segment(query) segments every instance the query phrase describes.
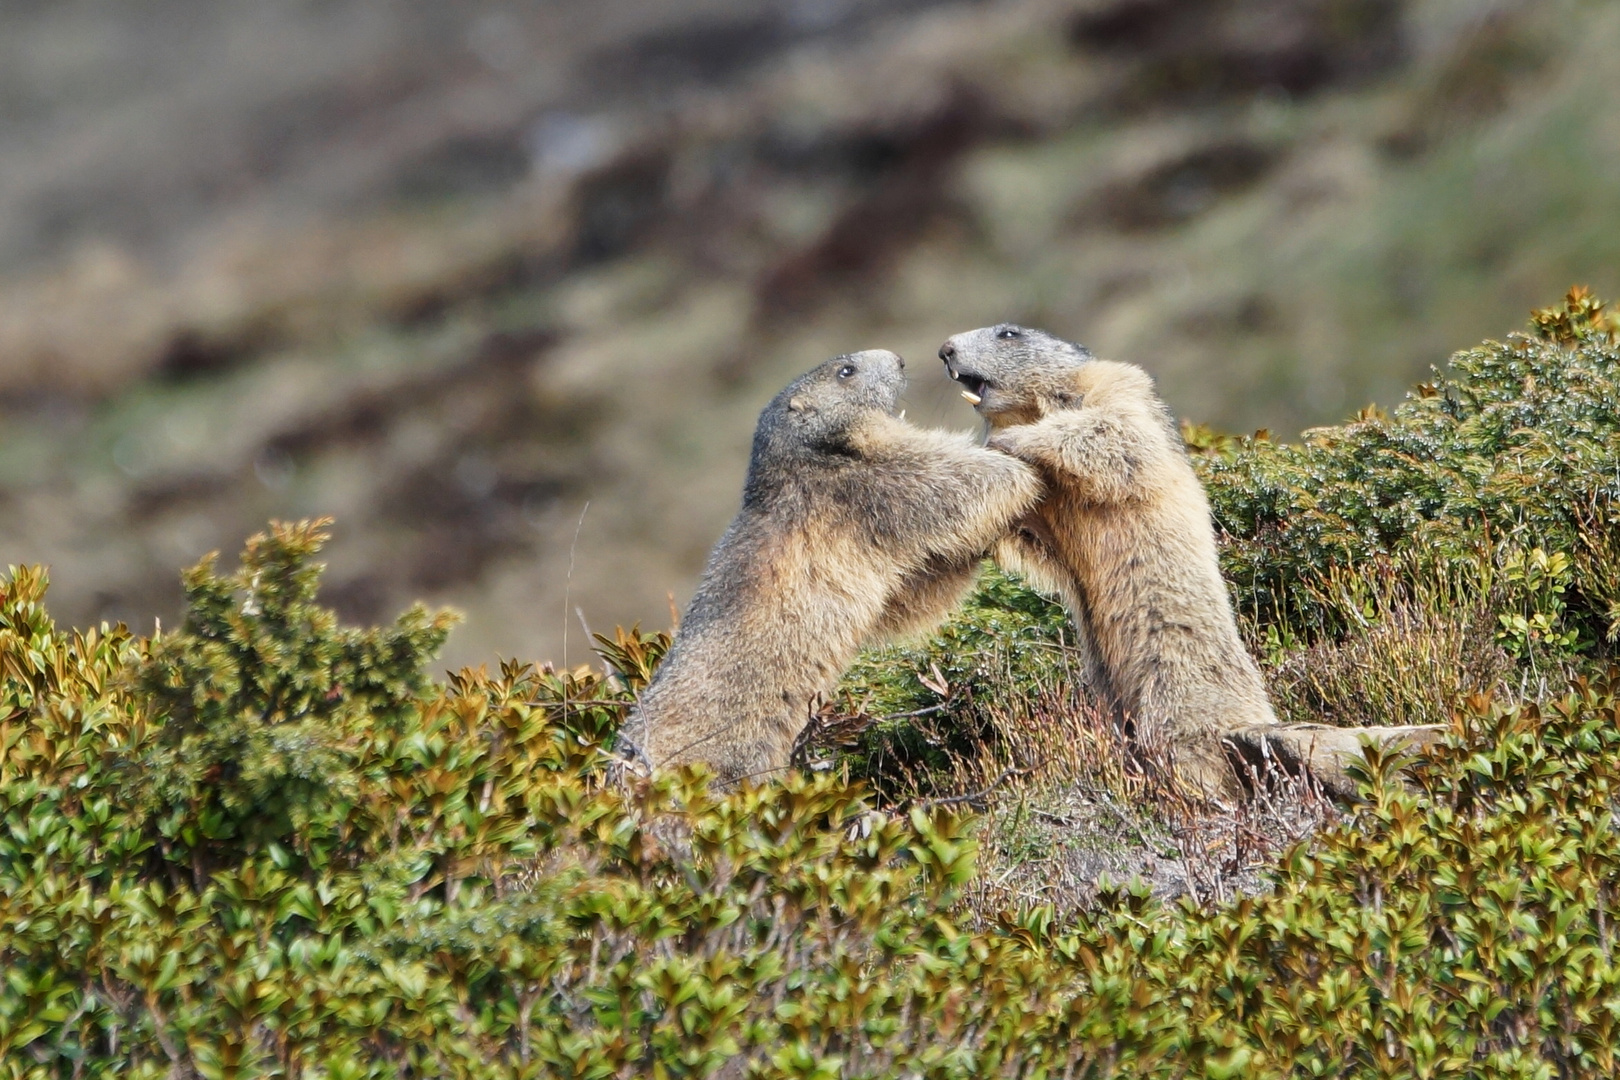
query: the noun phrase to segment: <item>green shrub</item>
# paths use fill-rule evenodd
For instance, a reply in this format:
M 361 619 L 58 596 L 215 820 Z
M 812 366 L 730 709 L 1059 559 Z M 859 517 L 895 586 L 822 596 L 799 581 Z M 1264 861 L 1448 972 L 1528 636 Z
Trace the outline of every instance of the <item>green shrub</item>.
M 1431 567 L 1459 561 L 1494 562 L 1507 571 L 1508 602 L 1527 623 L 1516 629 L 1519 651 L 1609 640 L 1620 616 L 1620 568 L 1613 540 L 1620 483 L 1620 347 L 1602 305 L 1577 288 L 1560 308 L 1536 312 L 1532 336 L 1516 335 L 1455 354 L 1448 367 L 1389 414 L 1370 408 L 1349 424 L 1307 432 L 1302 446 L 1249 438 L 1200 458 L 1218 524 L 1230 539 L 1222 558 L 1240 609 L 1268 621 L 1280 619 L 1305 632 L 1342 632 L 1343 620 L 1312 594 L 1315 583 L 1333 567 L 1366 566 L 1390 558 L 1416 557 Z M 1563 563 L 1556 584 L 1521 570 L 1536 551 Z M 1546 587 L 1571 593 L 1550 607 Z M 1551 621 L 1536 629 L 1527 624 L 1538 616 Z
M 885 801 L 940 793 L 942 785 L 961 780 L 960 766 L 970 763 L 992 768 L 997 759 L 992 750 L 1009 736 L 1008 719 L 1032 698 L 1068 701 L 1079 688 L 1079 658 L 1066 613 L 1060 605 L 1033 592 L 991 566 L 986 568 L 977 589 L 945 625 L 925 639 L 866 651 L 844 677 L 834 715 L 855 719 L 856 735 L 836 750 L 842 772 L 871 785 Z M 823 757 L 836 748 L 820 746 Z
M 1456 682 L 1435 699 L 1455 717 L 1455 737 L 1399 784 L 1397 758 L 1370 755 L 1363 807 L 1280 857 L 1264 890 L 1230 904 L 1158 903 L 1136 888 L 1108 888 L 1092 911 L 1061 919 L 1050 905 L 995 914 L 964 903 L 976 861 L 970 822 L 938 808 L 881 813 L 867 788 L 823 775 L 716 795 L 694 771 L 643 780 L 623 774 L 604 747 L 668 641 L 627 632 L 602 643 L 613 677 L 513 664 L 433 683 L 424 672 L 449 620 L 416 609 L 384 629 L 345 630 L 315 600 L 322 526 L 282 526 L 250 542 L 240 571 L 222 577 L 207 563 L 188 572 L 185 626 L 151 641 L 119 628 L 63 632 L 44 613 L 45 575 L 16 567 L 0 588 L 0 1075 L 11 1077 L 987 1077 L 1604 1077 L 1616 1075 L 1620 990 L 1612 923 L 1620 882 L 1620 693 L 1609 679 L 1579 680 L 1542 701 L 1504 707 Z M 1464 593 L 1526 625 L 1487 619 L 1485 641 L 1502 663 L 1533 664 L 1571 650 L 1592 665 L 1609 619 L 1604 476 L 1583 472 L 1607 446 L 1613 346 L 1577 297 L 1545 324 L 1570 342 L 1518 340 L 1463 355 L 1449 388 L 1295 450 L 1245 443 L 1211 461 L 1245 599 L 1284 665 L 1318 649 L 1404 649 Z M 995 722 L 1045 695 L 1070 693 L 1055 609 L 997 578 L 940 640 L 870 657 L 852 679 L 876 712 L 968 705 Z M 1337 708 L 1365 690 L 1347 652 L 1312 691 Z M 1434 586 L 1435 551 L 1461 551 L 1467 577 Z M 1504 475 L 1521 469 L 1572 488 L 1508 490 Z M 1520 421 L 1542 419 L 1565 439 L 1568 462 Z M 1427 431 L 1432 457 L 1396 453 Z
M 895 820 L 871 816 L 859 790 L 825 779 L 713 797 L 694 773 L 633 787 L 612 783 L 603 748 L 627 702 L 626 691 L 601 679 L 507 664 L 498 677 L 466 670 L 437 688 L 422 673 L 448 622 L 416 609 L 386 630 L 348 631 L 314 603 L 321 525 L 279 527 L 249 543 L 240 573 L 220 578 L 208 562 L 188 572 L 186 626 L 151 642 L 118 630 L 60 633 L 43 613 L 44 575 L 17 569 L 0 592 L 0 748 L 0 967 L 0 1050 L 8 1075 L 702 1075 L 746 1049 L 792 1076 L 886 1008 L 928 970 L 908 967 L 890 986 L 883 974 L 920 949 L 955 947 L 931 927 L 972 867 L 955 819 L 921 813 Z M 642 681 L 668 638 L 628 634 L 604 645 L 627 687 Z
M 152 643 L 118 630 L 69 635 L 49 624 L 37 571 L 16 570 L 0 594 L 0 748 L 0 1060 L 8 1076 L 706 1076 L 1164 1076 L 1612 1076 L 1620 991 L 1610 926 L 1620 846 L 1611 815 L 1620 766 L 1619 701 L 1609 684 L 1582 686 L 1548 709 L 1470 706 L 1460 740 L 1421 771 L 1416 792 L 1388 781 L 1396 763 L 1375 759 L 1365 809 L 1282 859 L 1269 892 L 1225 907 L 1162 906 L 1131 890 L 1107 893 L 1098 911 L 1066 924 L 1044 906 L 985 920 L 956 902 L 974 864 L 961 821 L 943 812 L 875 815 L 857 789 L 825 777 L 714 795 L 690 772 L 643 783 L 616 781 L 600 746 L 625 700 L 604 682 L 509 664 L 497 677 L 468 671 L 435 688 L 412 666 L 443 625 L 416 613 L 386 631 L 339 631 L 312 603 L 317 530 L 293 527 L 256 539 L 238 576 L 194 570 L 189 627 Z M 307 761 L 267 734 L 307 720 L 270 704 L 303 686 L 330 728 Z M 218 693 L 177 695 L 173 672 L 191 665 Z M 260 780 L 272 767 L 297 780 L 303 807 Z M 299 627 L 318 648 L 271 649 L 278 627 Z M 180 780 L 150 772 L 184 738 Z M 342 667 L 357 653 L 384 658 L 370 679 Z

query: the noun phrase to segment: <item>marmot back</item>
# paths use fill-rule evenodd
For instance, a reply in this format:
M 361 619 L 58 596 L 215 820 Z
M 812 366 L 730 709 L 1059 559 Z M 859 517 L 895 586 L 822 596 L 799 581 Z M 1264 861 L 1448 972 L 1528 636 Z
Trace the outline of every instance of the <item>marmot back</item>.
M 831 359 L 793 382 L 764 409 L 757 427 L 740 511 L 715 547 L 667 657 L 626 726 L 626 736 L 655 767 L 697 760 L 713 765 L 723 780 L 735 781 L 781 769 L 821 695 L 830 690 L 862 645 L 877 636 L 925 628 L 943 619 L 972 581 L 978 562 L 1041 493 L 1033 471 L 1018 461 L 975 445 L 969 437 L 917 429 L 894 415 L 904 382 L 900 357 L 881 349 Z

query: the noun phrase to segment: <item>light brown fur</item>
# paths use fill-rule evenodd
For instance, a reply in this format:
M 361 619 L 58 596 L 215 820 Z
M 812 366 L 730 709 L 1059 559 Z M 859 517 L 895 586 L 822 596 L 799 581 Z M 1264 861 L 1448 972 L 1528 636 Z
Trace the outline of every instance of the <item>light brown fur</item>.
M 1141 737 L 1160 740 L 1172 747 L 1185 777 L 1208 794 L 1231 794 L 1237 780 L 1218 741 L 1222 732 L 1276 723 L 1259 669 L 1244 648 L 1220 571 L 1210 508 L 1172 419 L 1145 372 L 1131 365 L 1092 359 L 1082 348 L 1036 332 L 1002 326 L 955 336 L 941 352 L 952 372 L 967 383 L 991 427 L 990 446 L 1036 466 L 1048 490 L 1022 535 L 1015 534 L 998 546 L 997 560 L 1062 597 L 1089 650 L 1088 669 L 1098 691 Z
M 1039 497 L 1040 484 L 1029 467 L 960 435 L 919 429 L 892 415 L 903 380 L 898 356 L 877 350 L 831 360 L 790 385 L 761 415 L 741 510 L 715 548 L 668 656 L 627 725 L 626 734 L 652 766 L 705 761 L 728 783 L 782 769 L 818 698 L 831 689 L 859 649 L 875 638 L 923 630 L 936 624 L 956 606 L 990 548 Z M 847 380 L 838 373 L 850 365 L 861 369 Z
M 1233 767 L 1311 774 L 1334 797 L 1352 798 L 1356 785 L 1344 767 L 1359 756 L 1363 740 L 1412 748 L 1432 742 L 1442 733 L 1438 727 L 1335 728 L 1312 724 L 1279 724 L 1268 700 L 1261 672 L 1242 644 L 1220 569 L 1210 507 L 1176 426 L 1146 373 L 1132 365 L 1096 360 L 1082 347 L 1034 330 L 1005 324 L 953 336 L 939 355 L 992 429 L 989 445 L 1035 465 L 1047 486 L 1046 498 L 997 549 L 997 560 L 1063 598 L 1087 648 L 1089 681 L 1140 736 L 1160 740 L 1171 749 L 1184 776 L 1206 795 L 1237 795 L 1241 782 Z

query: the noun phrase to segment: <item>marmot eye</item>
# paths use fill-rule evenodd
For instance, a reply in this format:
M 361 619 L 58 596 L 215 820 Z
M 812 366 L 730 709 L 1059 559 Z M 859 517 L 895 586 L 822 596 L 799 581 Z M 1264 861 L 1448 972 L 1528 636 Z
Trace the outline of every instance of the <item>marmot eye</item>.
M 1005 327 L 997 332 L 996 337 L 999 339 L 1015 339 L 1022 336 L 1021 330 L 1015 327 Z
M 838 371 L 838 377 L 842 379 L 847 378 L 855 374 L 857 370 L 856 366 L 852 364 L 844 364 Z

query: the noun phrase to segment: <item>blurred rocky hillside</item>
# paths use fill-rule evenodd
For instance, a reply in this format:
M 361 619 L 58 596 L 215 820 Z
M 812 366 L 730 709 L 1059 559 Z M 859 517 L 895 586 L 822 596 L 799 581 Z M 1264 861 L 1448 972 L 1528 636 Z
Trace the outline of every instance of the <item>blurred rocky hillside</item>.
M 0 562 L 50 562 L 53 611 L 68 622 L 123 618 L 144 628 L 179 611 L 176 568 L 282 517 L 336 514 L 329 598 L 350 620 L 383 618 L 418 596 L 466 610 L 449 661 L 546 656 L 585 659 L 584 623 L 666 625 L 735 505 L 756 412 L 789 376 L 836 352 L 884 345 L 912 359 L 911 418 L 969 427 L 931 357 L 947 333 L 1006 317 L 1036 323 L 1152 369 L 1178 412 L 1220 426 L 1293 432 L 1397 394 L 1453 343 L 1501 333 L 1574 281 L 1620 293 L 1620 6 L 1595 0 L 754 0 L 479 2 L 232 0 L 25 0 L 0 7 Z

